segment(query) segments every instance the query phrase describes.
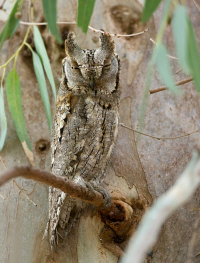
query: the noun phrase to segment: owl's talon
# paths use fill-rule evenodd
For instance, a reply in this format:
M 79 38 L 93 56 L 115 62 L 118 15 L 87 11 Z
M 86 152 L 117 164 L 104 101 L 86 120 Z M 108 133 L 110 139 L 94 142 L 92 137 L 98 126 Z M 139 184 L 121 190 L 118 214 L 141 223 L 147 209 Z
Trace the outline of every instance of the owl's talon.
M 89 190 L 92 191 L 96 190 L 96 191 L 100 192 L 103 196 L 103 205 L 99 208 L 102 209 L 108 209 L 106 208 L 110 207 L 111 203 L 111 198 L 108 192 L 102 187 L 95 185 L 90 184 L 92 183 L 86 182 L 86 184 Z
M 94 192 L 94 189 L 92 185 L 90 184 L 92 183 L 86 182 L 85 183 L 86 185 L 89 190 L 89 194 L 90 193 Z
M 103 196 L 103 205 L 99 208 L 102 209 L 106 209 L 110 207 L 111 205 L 111 196 L 109 194 L 104 188 L 98 186 L 96 187 L 98 188 L 94 187 L 96 191 L 100 192 Z

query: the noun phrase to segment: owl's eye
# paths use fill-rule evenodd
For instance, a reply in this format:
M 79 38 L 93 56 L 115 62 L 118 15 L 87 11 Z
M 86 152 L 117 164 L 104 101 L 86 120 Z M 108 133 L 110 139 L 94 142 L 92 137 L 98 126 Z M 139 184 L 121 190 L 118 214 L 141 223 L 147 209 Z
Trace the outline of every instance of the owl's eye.
M 79 69 L 79 65 L 78 64 L 75 60 L 71 60 L 71 69 L 75 69 L 75 70 Z
M 108 70 L 110 69 L 111 64 L 106 64 L 108 65 L 103 66 L 103 69 Z

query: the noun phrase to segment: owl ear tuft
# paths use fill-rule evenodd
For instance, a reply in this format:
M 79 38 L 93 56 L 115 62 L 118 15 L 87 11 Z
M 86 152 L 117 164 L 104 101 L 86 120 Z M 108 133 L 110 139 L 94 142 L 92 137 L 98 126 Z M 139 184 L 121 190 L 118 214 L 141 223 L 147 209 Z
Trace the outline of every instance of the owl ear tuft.
M 83 56 L 84 58 L 84 53 L 83 51 L 78 45 L 76 41 L 76 37 L 74 33 L 75 32 L 70 32 L 68 35 L 66 40 L 65 41 L 65 50 L 66 54 L 72 58 L 72 59 L 76 61 L 78 60 L 82 60 Z
M 105 60 L 109 60 L 114 53 L 115 47 L 115 45 L 113 40 L 109 33 L 108 33 L 104 32 L 106 33 L 100 33 L 99 40 L 100 38 L 100 43 L 101 43 L 100 47 L 96 50 L 95 55 L 95 59 L 99 61 L 104 62 Z

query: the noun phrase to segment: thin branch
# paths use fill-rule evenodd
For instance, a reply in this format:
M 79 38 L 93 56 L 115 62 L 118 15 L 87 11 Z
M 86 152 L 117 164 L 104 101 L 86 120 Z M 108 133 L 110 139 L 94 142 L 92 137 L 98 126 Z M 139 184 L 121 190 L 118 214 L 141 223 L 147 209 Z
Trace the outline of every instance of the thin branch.
M 179 86 L 187 83 L 193 80 L 193 78 L 191 77 L 188 78 L 175 83 L 176 86 Z M 150 94 L 152 94 L 162 91 L 167 90 L 167 87 L 166 86 L 162 86 L 162 87 L 156 89 L 150 90 L 149 91 Z
M 129 246 L 127 252 L 122 260 L 122 263 L 139 263 L 144 262 L 147 253 L 152 247 L 155 243 L 158 237 L 161 228 L 163 224 L 169 217 L 172 213 L 187 201 L 192 195 L 199 185 L 200 181 L 200 154 L 196 151 L 193 155 L 192 159 L 181 176 L 171 188 L 155 202 L 153 206 L 149 208 L 149 209 L 144 216 L 135 234 L 130 241 Z
M 199 132 L 199 130 L 194 131 L 190 133 L 184 135 L 173 137 L 158 137 L 146 134 L 147 133 L 143 133 L 139 131 L 133 129 L 127 126 L 122 123 L 120 123 L 121 126 L 132 131 L 148 137 L 154 138 L 158 140 L 168 140 L 180 138 L 188 136 L 195 133 Z
M 5 169 L 7 169 L 7 168 L 2 159 L 0 155 L 1 164 L 2 163 Z
M 194 0 L 193 1 L 195 4 L 198 10 L 200 11 L 200 7 L 196 1 Z
M 80 199 L 85 201 L 91 203 L 97 207 L 101 207 L 103 204 L 103 195 L 97 191 L 93 190 L 92 191 L 86 187 L 81 186 L 61 176 L 57 176 L 49 172 L 36 169 L 35 169 L 31 167 L 23 166 L 21 167 L 15 167 L 9 170 L 8 170 L 0 175 L 0 186 L 7 182 L 8 181 L 13 178 L 20 177 L 20 176 L 29 179 L 37 181 L 59 189 L 64 192 L 70 195 L 71 197 Z
M 20 20 L 20 24 L 25 25 L 37 25 L 38 26 L 47 25 L 47 23 L 45 22 L 39 22 L 41 23 L 35 22 L 25 22 Z M 57 22 L 57 24 L 65 24 L 76 25 L 76 22 Z
M 140 32 L 126 35 L 115 34 L 109 33 L 110 36 L 115 37 L 130 37 L 140 35 L 148 31 L 150 29 L 145 29 L 145 30 Z M 107 33 L 105 32 L 104 31 L 95 29 L 90 26 L 87 27 L 93 31 L 93 32 L 102 33 Z
M 174 73 L 177 74 L 183 70 L 183 68 L 182 68 L 178 70 Z
M 4 200 L 6 199 L 0 194 L 0 197 Z
M 0 65 L 0 69 L 4 67 L 5 68 L 12 59 L 16 58 L 16 55 L 17 57 L 19 53 L 23 47 L 26 42 L 27 39 L 30 31 L 30 27 L 29 26 L 26 32 L 25 37 L 22 43 L 15 53 L 10 57 L 6 63 L 1 66 Z
M 6 0 L 3 0 L 2 5 L 1 3 L 0 9 L 3 9 L 3 6 Z
M 37 206 L 37 204 L 35 203 L 25 194 L 23 189 L 21 188 L 20 187 L 16 182 L 14 179 L 13 182 L 24 196 L 34 205 Z
M 174 59 L 178 60 L 178 58 L 170 55 L 167 55 L 168 57 Z M 150 40 L 153 44 L 157 45 L 157 44 L 151 37 Z
M 127 35 L 123 35 L 110 33 L 108 34 L 113 37 L 130 37 L 140 35 L 148 31 L 150 29 L 145 29 L 145 30 L 140 32 Z M 25 25 L 35 25 L 39 26 L 43 25 L 47 25 L 47 23 L 46 22 L 38 23 L 32 23 L 28 22 L 20 21 L 20 24 Z M 90 26 L 87 27 L 94 32 L 101 33 L 109 33 L 107 32 L 99 30 L 96 29 Z M 65 24 L 76 25 L 76 22 L 57 22 L 57 24 Z

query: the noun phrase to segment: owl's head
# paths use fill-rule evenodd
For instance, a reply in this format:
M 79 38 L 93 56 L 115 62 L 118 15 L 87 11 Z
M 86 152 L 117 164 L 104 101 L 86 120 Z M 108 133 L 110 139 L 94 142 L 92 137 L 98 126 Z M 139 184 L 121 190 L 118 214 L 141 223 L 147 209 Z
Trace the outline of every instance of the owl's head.
M 75 39 L 76 38 L 74 33 L 70 32 L 65 42 L 65 49 L 70 61 L 71 70 L 76 74 L 79 72 L 84 79 L 88 81 L 100 79 L 103 71 L 110 71 L 111 65 L 113 58 L 115 46 L 114 42 L 109 34 L 104 33 L 100 33 L 100 47 L 95 50 L 83 49 L 79 47 Z

